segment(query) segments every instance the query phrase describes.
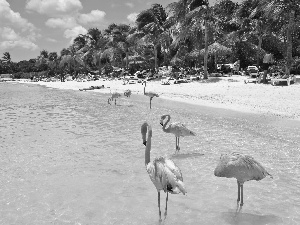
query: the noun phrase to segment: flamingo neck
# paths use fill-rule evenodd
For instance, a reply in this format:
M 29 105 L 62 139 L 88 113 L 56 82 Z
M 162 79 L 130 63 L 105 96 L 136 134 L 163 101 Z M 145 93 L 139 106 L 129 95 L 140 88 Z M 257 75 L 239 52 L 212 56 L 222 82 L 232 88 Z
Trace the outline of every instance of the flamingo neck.
M 148 134 L 146 146 L 145 151 L 145 165 L 147 165 L 150 161 L 150 156 L 151 146 L 152 130 L 151 126 L 148 125 Z
M 144 96 L 146 92 L 145 93 L 146 83 L 144 80 L 143 85 L 145 84 L 144 89 Z
M 167 120 L 165 124 L 164 122 L 163 129 L 163 131 L 167 133 L 170 133 L 170 125 L 167 129 L 166 127 L 170 120 L 170 115 L 165 115 L 167 116 Z

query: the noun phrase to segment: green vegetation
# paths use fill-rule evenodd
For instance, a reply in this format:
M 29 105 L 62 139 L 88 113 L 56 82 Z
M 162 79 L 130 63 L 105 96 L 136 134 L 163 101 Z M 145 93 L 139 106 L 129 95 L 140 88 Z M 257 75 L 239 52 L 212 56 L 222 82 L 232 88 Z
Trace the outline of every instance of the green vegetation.
M 245 0 L 240 4 L 234 3 L 230 0 L 221 0 L 215 6 L 210 6 L 208 0 L 180 0 L 170 4 L 165 8 L 158 4 L 154 4 L 148 9 L 143 11 L 138 15 L 134 26 L 122 24 L 112 24 L 102 31 L 97 28 L 90 28 L 87 34 L 78 36 L 68 48 L 61 50 L 60 54 L 43 50 L 37 58 L 12 63 L 9 52 L 5 52 L 0 62 L 0 73 L 13 73 L 15 78 L 29 78 L 33 76 L 52 77 L 58 77 L 63 81 L 66 75 L 70 73 L 73 77 L 93 71 L 96 73 L 109 71 L 111 67 L 134 68 L 138 67 L 156 69 L 160 66 L 177 65 L 175 66 L 204 67 L 204 78 L 208 78 L 208 71 L 213 71 L 218 63 L 230 63 L 240 60 L 241 69 L 253 64 L 260 65 L 265 51 L 273 54 L 278 64 L 282 66 L 287 74 L 300 70 L 299 60 L 300 54 L 300 6 L 298 0 Z M 214 43 L 217 43 L 231 50 L 229 54 L 211 54 L 208 47 Z

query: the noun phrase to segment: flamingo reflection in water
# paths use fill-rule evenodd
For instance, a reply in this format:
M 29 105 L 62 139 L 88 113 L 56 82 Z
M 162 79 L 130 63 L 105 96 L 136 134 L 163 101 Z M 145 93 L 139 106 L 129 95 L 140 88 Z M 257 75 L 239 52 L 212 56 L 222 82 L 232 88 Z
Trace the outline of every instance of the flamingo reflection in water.
M 174 194 L 178 194 L 182 192 L 183 194 L 187 193 L 184 186 L 182 174 L 179 168 L 175 164 L 172 160 L 168 159 L 169 158 L 161 157 L 155 158 L 153 162 L 150 162 L 151 141 L 152 137 L 152 129 L 150 125 L 146 122 L 141 125 L 141 132 L 144 146 L 146 146 L 145 151 L 145 161 L 146 169 L 149 175 L 151 180 L 156 188 L 158 193 L 159 222 L 163 221 L 161 220 L 160 198 L 160 191 L 162 190 L 167 193 L 166 200 L 165 213 L 164 215 L 166 220 L 167 213 L 168 193 Z M 145 138 L 148 133 L 147 139 Z
M 237 179 L 238 189 L 237 210 L 239 206 L 241 211 L 243 204 L 243 186 L 244 182 L 252 180 L 256 180 L 257 181 L 261 180 L 267 176 L 273 178 L 271 174 L 269 174 L 263 166 L 251 156 L 240 154 L 242 153 L 232 152 L 234 153 L 221 155 L 220 160 L 217 166 L 214 171 L 214 175 L 218 177 L 235 178 Z

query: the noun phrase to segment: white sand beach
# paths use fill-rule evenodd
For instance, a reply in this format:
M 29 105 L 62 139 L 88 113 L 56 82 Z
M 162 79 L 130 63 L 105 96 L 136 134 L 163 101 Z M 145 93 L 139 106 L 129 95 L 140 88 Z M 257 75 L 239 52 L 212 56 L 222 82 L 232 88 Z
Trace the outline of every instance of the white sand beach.
M 168 85 L 161 85 L 160 81 L 147 81 L 146 91 L 153 91 L 159 94 L 161 98 L 185 102 L 188 103 L 229 109 L 246 112 L 259 113 L 275 116 L 279 118 L 295 119 L 300 120 L 300 106 L 298 100 L 300 95 L 299 76 L 297 76 L 297 82 L 288 86 L 286 84 L 273 86 L 270 84 L 243 83 L 246 77 L 242 76 L 234 76 L 230 77 L 212 77 L 207 80 L 194 81 L 189 83 L 174 84 Z M 102 80 L 83 82 L 72 81 L 60 82 L 31 82 L 34 84 L 44 85 L 51 88 L 80 90 L 78 89 L 87 88 L 91 86 L 99 86 L 104 85 L 104 89 L 87 90 L 104 93 L 118 92 L 122 93 L 129 88 L 133 94 L 143 94 L 144 87 L 141 83 L 129 84 L 123 85 L 123 80 Z

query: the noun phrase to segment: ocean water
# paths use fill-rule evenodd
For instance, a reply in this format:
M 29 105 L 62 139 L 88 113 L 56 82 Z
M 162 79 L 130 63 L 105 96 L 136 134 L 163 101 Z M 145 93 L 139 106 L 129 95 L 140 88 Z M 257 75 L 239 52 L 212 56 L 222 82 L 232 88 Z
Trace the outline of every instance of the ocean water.
M 168 215 L 163 224 L 177 225 L 190 224 L 254 225 L 275 224 L 300 224 L 300 122 L 283 120 L 259 115 L 239 113 L 233 111 L 196 106 L 154 98 L 149 110 L 149 97 L 141 95 L 118 99 L 116 106 L 107 104 L 108 95 L 90 91 L 56 90 L 30 84 L 0 83 L 0 225 L 36 225 L 49 224 L 104 225 L 108 224 L 129 225 L 158 224 L 157 192 L 146 171 L 144 163 L 144 151 L 139 126 L 145 121 L 149 122 L 153 129 L 151 160 L 158 156 L 168 156 L 181 168 L 188 195 L 169 195 L 168 208 Z M 235 179 L 231 179 L 215 177 L 213 173 L 221 153 L 237 151 L 254 156 L 275 178 L 266 178 L 258 182 L 254 181 L 246 182 L 244 186 L 244 206 L 240 212 L 236 214 L 237 184 Z M 197 133 L 197 137 L 185 137 L 180 139 L 181 153 L 175 156 L 175 137 L 162 131 L 159 121 L 162 114 L 171 114 L 171 120 L 185 123 L 187 127 Z M 166 194 L 161 192 L 161 207 L 164 214 Z

